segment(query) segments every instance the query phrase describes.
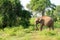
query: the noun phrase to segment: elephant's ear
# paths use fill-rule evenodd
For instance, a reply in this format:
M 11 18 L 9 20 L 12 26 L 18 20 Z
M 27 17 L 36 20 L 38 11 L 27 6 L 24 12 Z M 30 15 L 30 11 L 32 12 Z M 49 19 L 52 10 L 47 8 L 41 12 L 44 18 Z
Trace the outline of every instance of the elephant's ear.
M 42 19 L 41 18 L 40 23 L 44 23 L 44 20 Z

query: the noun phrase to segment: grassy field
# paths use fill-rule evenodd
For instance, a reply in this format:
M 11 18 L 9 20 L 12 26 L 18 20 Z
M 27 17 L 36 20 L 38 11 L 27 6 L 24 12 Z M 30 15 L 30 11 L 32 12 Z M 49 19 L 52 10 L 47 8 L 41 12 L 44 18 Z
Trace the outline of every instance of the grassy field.
M 21 26 L 15 27 L 10 28 L 8 27 L 4 29 L 4 32 L 1 28 L 0 31 L 0 40 L 60 40 L 60 22 L 55 22 L 55 30 L 54 31 L 50 30 L 49 32 L 48 28 L 43 28 L 43 31 L 38 30 L 38 31 L 35 30 L 34 19 L 32 19 L 30 20 L 31 26 L 28 26 L 30 27 L 25 29 Z M 38 24 L 38 26 L 39 26 L 39 25 Z

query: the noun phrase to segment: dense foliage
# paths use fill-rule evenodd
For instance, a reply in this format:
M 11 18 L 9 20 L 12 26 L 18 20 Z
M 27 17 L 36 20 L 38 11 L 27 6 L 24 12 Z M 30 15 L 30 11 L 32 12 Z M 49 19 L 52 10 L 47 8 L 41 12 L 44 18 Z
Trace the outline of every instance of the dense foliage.
M 22 22 L 25 22 L 23 25 L 27 24 L 28 26 L 29 22 L 30 21 L 28 21 L 31 17 L 30 13 L 31 14 L 30 12 L 25 10 L 25 11 L 22 9 L 23 7 L 21 4 L 20 0 L 1 0 L 0 4 L 1 2 L 0 6 L 0 10 L 1 8 L 0 13 L 2 18 L 1 21 L 2 21 L 0 25 L 2 26 L 0 27 L 4 27 L 3 28 L 7 26 L 11 26 L 9 27 L 13 26 L 17 26 L 22 24 L 23 23 L 20 21 L 25 20 Z
M 27 4 L 27 8 L 28 8 L 34 11 L 42 12 L 42 16 L 46 15 L 43 13 L 45 13 L 45 9 L 48 8 L 54 9 L 55 11 L 55 5 L 50 2 L 50 0 L 31 0 L 30 3 L 31 4 Z

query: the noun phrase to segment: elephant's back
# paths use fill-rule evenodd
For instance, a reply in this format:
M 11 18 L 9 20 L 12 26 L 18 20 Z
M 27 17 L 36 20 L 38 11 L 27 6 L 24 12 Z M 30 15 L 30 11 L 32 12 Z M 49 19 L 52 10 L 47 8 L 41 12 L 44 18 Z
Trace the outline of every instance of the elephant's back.
M 42 16 L 43 21 L 44 19 L 44 24 L 47 25 L 48 25 L 52 23 L 53 23 L 53 18 L 52 18 L 48 16 Z

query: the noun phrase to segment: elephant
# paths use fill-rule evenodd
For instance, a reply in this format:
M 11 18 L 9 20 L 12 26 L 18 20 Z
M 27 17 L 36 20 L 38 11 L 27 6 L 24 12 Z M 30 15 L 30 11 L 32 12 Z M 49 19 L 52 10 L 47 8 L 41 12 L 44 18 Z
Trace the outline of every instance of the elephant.
M 40 23 L 41 25 L 40 30 L 42 31 L 43 26 L 47 26 L 49 29 L 50 31 L 51 29 L 54 30 L 54 22 L 53 18 L 52 18 L 49 16 L 43 16 L 41 17 L 36 18 L 35 22 L 36 24 L 36 30 L 38 30 L 37 24 Z

